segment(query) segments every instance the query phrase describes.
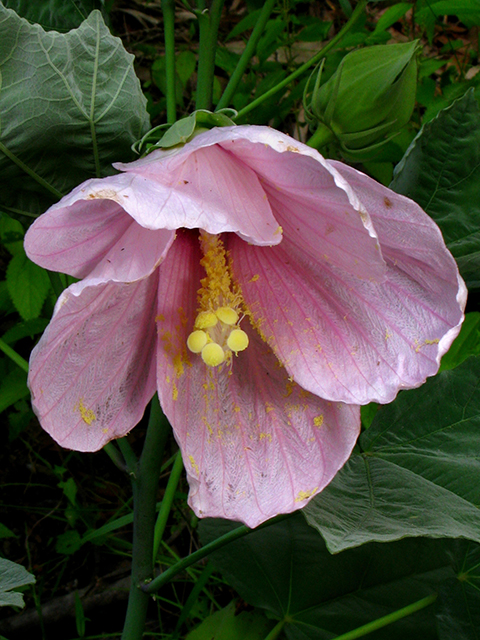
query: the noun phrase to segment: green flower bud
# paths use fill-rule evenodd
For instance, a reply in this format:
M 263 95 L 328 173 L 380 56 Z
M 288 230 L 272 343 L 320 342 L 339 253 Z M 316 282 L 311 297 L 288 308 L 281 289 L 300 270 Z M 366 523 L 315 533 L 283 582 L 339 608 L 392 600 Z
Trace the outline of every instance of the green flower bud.
M 318 128 L 318 133 L 313 135 L 321 142 L 337 139 L 344 151 L 353 155 L 360 155 L 388 141 L 408 122 L 414 109 L 417 77 L 416 52 L 418 48 L 418 40 L 407 43 L 366 47 L 347 54 L 334 74 L 326 83 L 320 86 L 320 78 L 317 79 L 307 111 L 311 123 Z

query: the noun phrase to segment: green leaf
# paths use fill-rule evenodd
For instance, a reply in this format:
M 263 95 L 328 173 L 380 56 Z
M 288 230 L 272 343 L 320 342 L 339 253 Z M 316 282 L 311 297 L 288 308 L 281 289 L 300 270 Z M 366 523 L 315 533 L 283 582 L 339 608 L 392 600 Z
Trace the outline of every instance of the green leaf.
M 63 492 L 72 505 L 76 506 L 76 501 L 77 487 L 74 479 L 70 477 L 67 481 L 60 481 L 57 485 Z
M 191 51 L 185 50 L 178 55 L 176 59 L 176 72 L 180 79 L 183 86 L 184 87 L 194 72 L 196 67 L 196 58 L 195 54 Z
M 37 335 L 43 332 L 48 324 L 48 320 L 44 318 L 35 318 L 24 322 L 20 322 L 7 331 L 5 333 L 1 338 L 6 344 L 14 344 L 18 341 L 26 337 L 32 338 Z
M 390 7 L 381 15 L 375 27 L 375 32 L 379 32 L 383 31 L 387 29 L 404 16 L 407 11 L 412 8 L 412 4 L 408 2 L 401 2 Z
M 2 378 L 0 385 L 0 413 L 4 411 L 19 400 L 29 395 L 29 391 L 27 385 L 27 374 L 21 369 L 15 366 L 15 368 L 7 375 Z
M 358 444 L 360 453 L 354 455 L 326 489 L 302 511 L 309 524 L 317 529 L 325 539 L 330 550 L 336 552 L 372 541 L 392 541 L 406 536 L 461 537 L 480 542 L 480 440 L 478 436 L 480 425 L 480 357 L 469 359 L 455 369 L 441 373 L 418 389 L 402 392 L 394 402 L 379 409 L 369 429 L 362 434 Z
M 464 555 L 459 557 L 456 564 L 457 577 L 446 581 L 440 588 L 439 599 L 439 611 L 437 615 L 438 620 L 437 624 L 439 640 L 478 640 L 480 627 L 480 548 L 476 545 L 470 544 L 466 547 Z
M 12 531 L 6 526 L 1 523 L 0 524 L 0 539 L 10 538 L 12 537 L 16 537 L 16 534 Z
M 60 32 L 66 32 L 78 26 L 95 9 L 101 10 L 104 3 L 100 0 L 34 0 L 3 0 L 4 6 L 15 11 L 20 16 L 31 22 L 40 24 L 44 29 L 49 30 L 54 29 Z
M 235 605 L 233 601 L 225 608 L 209 616 L 195 629 L 187 635 L 186 640 L 264 640 L 273 625 L 260 611 L 244 611 L 237 613 Z
M 461 273 L 469 288 L 480 288 L 480 182 L 478 178 L 480 167 L 480 109 L 471 89 L 460 99 L 439 113 L 435 119 L 423 126 L 397 167 L 390 187 L 395 191 L 415 200 L 438 223 L 448 247 L 456 259 Z
M 472 19 L 480 19 L 480 8 L 478 0 L 440 0 L 434 3 L 430 2 L 422 9 L 416 15 L 417 20 L 421 21 L 432 15 L 438 17 L 446 15 L 453 15 L 460 16 Z
M 47 297 L 50 287 L 50 281 L 46 271 L 29 260 L 24 252 L 14 255 L 9 264 L 7 270 L 7 284 L 9 293 L 16 308 L 19 313 L 24 320 L 30 320 L 39 317 L 43 304 Z
M 466 314 L 465 319 L 463 323 L 459 334 L 448 351 L 443 357 L 441 363 L 440 371 L 454 368 L 473 355 L 477 356 L 480 355 L 480 312 L 472 312 Z
M 133 56 L 126 52 L 120 40 L 111 35 L 98 11 L 94 11 L 80 27 L 62 35 L 54 31 L 46 32 L 38 25 L 33 25 L 0 5 L 0 70 L 2 81 L 0 93 L 0 199 L 4 206 L 19 211 L 41 213 L 60 196 L 88 178 L 112 173 L 111 162 L 132 159 L 131 144 L 147 130 L 149 125 L 145 99 L 133 68 Z
M 285 632 L 289 640 L 329 640 L 413 604 L 434 593 L 443 582 L 455 576 L 452 566 L 452 556 L 456 558 L 464 546 L 456 541 L 409 539 L 389 544 L 373 543 L 335 555 L 329 554 L 321 537 L 303 521 L 300 513 L 288 519 L 253 533 L 211 554 L 210 559 L 226 580 L 251 605 L 265 610 L 268 616 L 285 622 Z M 375 640 L 436 640 L 434 607 L 430 606 L 375 632 Z M 200 535 L 204 544 L 235 527 L 234 523 L 208 519 L 200 522 Z
M 22 594 L 11 590 L 23 587 L 30 584 L 35 583 L 35 577 L 22 566 L 3 558 L 0 558 L 0 606 L 10 605 L 9 606 L 23 607 L 25 603 Z
M 57 553 L 65 555 L 71 555 L 77 551 L 81 546 L 81 539 L 80 535 L 77 530 L 69 530 L 64 533 L 59 535 L 56 542 L 55 549 Z
M 24 230 L 22 225 L 19 221 L 12 218 L 4 213 L 0 213 L 0 238 L 6 249 L 13 255 L 14 255 L 23 251 L 23 246 Z

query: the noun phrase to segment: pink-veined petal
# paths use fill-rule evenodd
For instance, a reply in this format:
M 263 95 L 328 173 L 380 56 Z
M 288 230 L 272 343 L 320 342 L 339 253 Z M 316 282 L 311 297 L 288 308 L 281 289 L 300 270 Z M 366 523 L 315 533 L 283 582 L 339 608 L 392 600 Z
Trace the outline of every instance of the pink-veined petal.
M 440 348 L 447 335 L 450 341 L 453 332 L 457 331 L 462 318 L 462 310 L 457 301 L 458 284 L 455 264 L 451 261 L 449 274 L 437 270 L 429 253 L 424 253 L 424 261 L 404 255 L 402 266 L 384 250 L 387 267 L 387 279 L 381 284 L 358 279 L 344 271 L 321 261 L 314 262 L 285 234 L 282 245 L 268 249 L 247 246 L 233 236 L 229 240 L 234 273 L 242 287 L 245 302 L 261 332 L 289 373 L 299 385 L 326 399 L 362 404 L 374 401 L 385 403 L 392 401 L 399 389 L 418 386 L 438 370 Z
M 64 272 L 79 278 L 94 278 L 96 283 L 111 281 L 122 282 L 133 282 L 150 275 L 161 262 L 174 239 L 174 232 L 164 229 L 152 230 L 146 229 L 135 222 L 115 200 L 125 196 L 120 178 L 125 181 L 125 176 L 113 176 L 102 180 L 90 180 L 75 189 L 36 220 L 27 232 L 25 239 L 25 249 L 30 259 L 47 269 Z M 114 188 L 119 188 L 118 194 Z
M 446 247 L 440 230 L 436 223 L 412 200 L 394 192 L 347 165 L 334 161 L 333 165 L 352 185 L 369 211 L 378 233 L 382 248 L 396 268 L 404 271 L 421 282 L 424 276 L 433 294 L 431 304 L 441 308 L 449 309 L 452 315 L 452 328 L 443 336 L 438 345 L 437 362 L 446 353 L 459 332 L 464 318 L 463 313 L 466 303 L 468 291 L 463 280 L 459 274 L 457 266 L 453 257 Z M 456 287 L 457 291 L 455 298 L 459 308 L 455 304 L 453 294 Z
M 255 173 L 219 146 L 211 146 L 195 150 L 189 145 L 175 154 L 159 151 L 147 156 L 148 162 L 138 161 L 129 165 L 115 165 L 125 171 L 131 182 L 128 202 L 124 206 L 140 225 L 150 228 L 187 229 L 201 228 L 212 234 L 235 232 L 252 244 L 265 245 L 279 244 L 281 237 L 281 230 L 271 211 L 266 195 Z
M 206 366 L 198 355 L 187 353 L 185 342 L 195 315 L 196 294 L 202 274 L 199 265 L 200 255 L 195 237 L 184 236 L 178 239 L 161 268 L 158 323 L 159 328 L 158 387 L 161 404 L 172 425 L 183 456 L 190 487 L 189 504 L 199 516 L 223 517 L 242 521 L 252 528 L 278 513 L 288 513 L 304 506 L 310 498 L 324 488 L 347 459 L 359 434 L 359 406 L 327 402 L 310 394 L 289 381 L 287 372 L 282 368 L 269 348 L 245 320 L 242 326 L 250 336 L 250 347 L 233 359 L 231 370 L 228 364 L 216 369 Z
M 31 356 L 29 378 L 33 407 L 44 429 L 63 447 L 83 451 L 96 451 L 112 439 L 125 435 L 139 422 L 146 406 L 155 391 L 155 365 L 156 335 L 155 318 L 157 299 L 158 272 L 150 277 L 131 284 L 112 283 L 90 286 L 83 282 L 75 283 L 64 292 L 57 303 L 53 318 Z

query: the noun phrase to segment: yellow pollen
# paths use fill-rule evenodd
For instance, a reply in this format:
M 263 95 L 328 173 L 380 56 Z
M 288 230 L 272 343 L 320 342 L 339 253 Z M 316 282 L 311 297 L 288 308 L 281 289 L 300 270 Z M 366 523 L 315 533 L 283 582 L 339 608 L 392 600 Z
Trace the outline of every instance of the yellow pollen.
M 197 316 L 195 323 L 195 327 L 199 329 L 204 329 L 212 327 L 216 325 L 218 320 L 216 314 L 210 311 L 201 311 Z
M 244 331 L 240 329 L 234 329 L 230 334 L 227 340 L 227 345 L 231 351 L 236 353 L 244 350 L 248 347 L 249 341 L 248 335 Z
M 214 342 L 209 343 L 202 349 L 201 354 L 202 360 L 209 366 L 216 367 L 223 363 L 225 359 L 225 353 L 221 346 Z
M 248 335 L 239 327 L 240 317 L 244 315 L 242 293 L 232 278 L 231 264 L 227 262 L 227 256 L 221 236 L 209 234 L 204 231 L 200 231 L 200 243 L 203 254 L 200 264 L 205 269 L 205 277 L 201 279 L 201 286 L 198 292 L 198 313 L 195 320 L 193 330 L 187 337 L 187 348 L 194 353 L 200 353 L 203 361 L 207 366 L 216 367 L 224 363 L 230 366 L 232 361 L 232 354 L 246 349 L 249 343 Z
M 237 322 L 239 317 L 237 312 L 233 308 L 229 307 L 221 307 L 216 309 L 215 313 L 219 320 L 228 325 L 235 325 Z
M 207 335 L 204 331 L 200 330 L 195 330 L 188 336 L 187 341 L 187 346 L 190 351 L 194 353 L 200 353 L 207 343 L 208 341 Z

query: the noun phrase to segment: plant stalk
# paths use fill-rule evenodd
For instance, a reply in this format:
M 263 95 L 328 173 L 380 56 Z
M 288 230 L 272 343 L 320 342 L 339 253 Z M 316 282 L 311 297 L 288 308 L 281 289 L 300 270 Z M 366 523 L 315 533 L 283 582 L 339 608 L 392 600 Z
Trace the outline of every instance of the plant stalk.
M 132 483 L 134 498 L 134 514 L 133 547 L 131 585 L 122 640 L 142 640 L 146 619 L 149 595 L 139 587 L 152 578 L 153 572 L 153 541 L 156 499 L 162 458 L 166 442 L 170 431 L 168 423 L 162 415 L 157 396 L 151 402 L 150 417 L 142 453 Z
M 174 24 L 175 18 L 175 5 L 174 0 L 162 0 L 162 8 L 164 24 L 165 57 L 166 65 L 166 84 L 167 122 L 172 125 L 176 120 L 176 87 L 175 64 L 175 28 Z
M 433 604 L 439 595 L 435 593 L 396 611 L 339 636 L 338 636 L 333 640 L 355 640 L 373 632 L 392 623 L 397 621 Z
M 159 575 L 150 582 L 143 585 L 142 589 L 146 594 L 154 593 L 178 574 L 216 550 L 230 543 L 251 533 L 272 525 L 290 517 L 293 514 L 283 514 L 271 519 L 254 529 L 251 529 L 245 525 L 240 526 L 211 542 L 195 552 L 184 558 Z
M 236 67 L 227 85 L 215 110 L 217 111 L 228 106 L 232 98 L 251 59 L 255 53 L 256 47 L 277 0 L 267 0 L 263 6 L 258 20 Z
M 211 109 L 212 103 L 215 57 L 217 42 L 217 36 L 224 0 L 213 0 L 210 9 L 204 9 L 200 12 L 197 12 L 200 36 L 199 47 L 199 58 L 197 82 L 196 109 Z
M 171 508 L 175 494 L 176 489 L 183 470 L 183 463 L 181 453 L 179 450 L 176 457 L 175 462 L 171 471 L 165 492 L 155 526 L 154 533 L 153 556 L 153 561 L 155 562 Z
M 360 0 L 348 21 L 334 38 L 314 56 L 273 88 L 263 94 L 239 111 L 235 119 L 241 118 L 280 90 L 285 87 L 311 67 L 318 63 L 320 59 L 326 55 L 329 51 L 337 45 L 354 25 L 363 13 L 368 0 Z

